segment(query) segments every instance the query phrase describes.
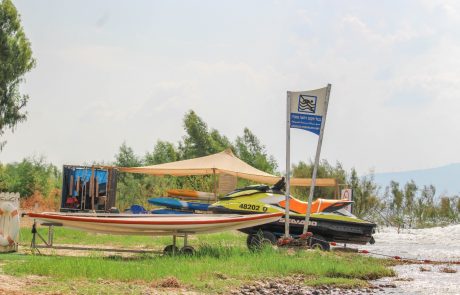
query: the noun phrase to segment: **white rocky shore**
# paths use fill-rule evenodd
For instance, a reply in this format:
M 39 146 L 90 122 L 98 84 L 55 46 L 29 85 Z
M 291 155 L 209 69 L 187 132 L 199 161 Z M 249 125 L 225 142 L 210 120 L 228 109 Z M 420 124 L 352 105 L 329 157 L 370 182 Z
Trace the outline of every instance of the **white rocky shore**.
M 304 280 L 301 275 L 288 278 L 255 282 L 232 291 L 233 294 L 246 295 L 273 294 L 300 295 L 317 295 L 328 294 L 332 295 L 347 294 L 402 294 L 417 295 L 427 294 L 431 295 L 452 294 L 460 294 L 460 264 L 445 263 L 437 264 L 406 264 L 395 266 L 396 276 L 370 282 L 373 287 L 356 289 L 343 289 L 325 286 L 315 287 L 308 287 L 298 283 Z M 451 262 L 460 261 L 460 225 L 451 225 L 451 226 L 422 229 L 404 229 L 399 232 L 394 228 L 380 228 L 375 235 L 376 244 L 372 245 L 360 246 L 359 249 L 366 250 L 377 254 L 367 254 L 382 258 L 378 254 L 413 259 Z

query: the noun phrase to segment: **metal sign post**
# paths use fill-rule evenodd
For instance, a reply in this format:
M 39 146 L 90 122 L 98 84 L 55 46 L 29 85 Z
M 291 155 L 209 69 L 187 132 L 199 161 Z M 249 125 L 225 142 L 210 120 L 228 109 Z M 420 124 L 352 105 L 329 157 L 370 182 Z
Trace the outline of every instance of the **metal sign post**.
M 289 224 L 290 190 L 290 129 L 291 99 L 291 94 L 288 90 L 287 95 L 287 106 L 286 129 L 286 174 L 285 178 L 286 182 L 286 186 L 285 207 L 285 236 L 286 238 L 290 237 L 289 230 Z
M 319 136 L 311 185 L 309 197 L 308 208 L 305 220 L 304 235 L 308 230 L 308 224 L 311 212 L 311 205 L 316 181 L 317 169 L 319 162 L 323 136 L 329 99 L 331 87 L 328 83 L 327 87 L 313 90 L 296 92 L 287 91 L 287 98 L 286 153 L 286 193 L 285 216 L 285 236 L 289 238 L 289 214 L 290 182 L 290 128 L 295 128 L 305 130 L 313 133 Z
M 324 113 L 322 117 L 321 125 L 318 142 L 316 153 L 311 185 L 309 194 L 307 214 L 306 214 L 304 227 L 303 234 L 307 233 L 308 229 L 311 212 L 312 201 L 316 182 L 317 168 L 319 164 L 320 156 L 325 125 L 327 112 L 330 93 L 331 88 L 331 84 L 328 84 L 327 87 L 325 100 L 324 105 Z

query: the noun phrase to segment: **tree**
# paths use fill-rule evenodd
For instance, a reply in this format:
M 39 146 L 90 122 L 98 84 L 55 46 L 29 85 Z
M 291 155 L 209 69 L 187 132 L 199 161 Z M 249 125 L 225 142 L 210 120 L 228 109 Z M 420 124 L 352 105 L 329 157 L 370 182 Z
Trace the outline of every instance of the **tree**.
M 142 164 L 141 160 L 135 155 L 133 150 L 131 147 L 127 146 L 126 142 L 123 142 L 121 146 L 119 148 L 119 152 L 115 156 L 115 163 L 113 163 L 117 166 L 124 167 L 134 167 L 141 166 Z
M 460 215 L 460 197 L 457 196 L 456 209 L 458 215 Z
M 0 139 L 6 129 L 13 129 L 20 122 L 26 120 L 27 114 L 24 109 L 29 98 L 28 95 L 21 94 L 19 90 L 19 85 L 25 79 L 22 77 L 34 67 L 35 61 L 32 56 L 31 44 L 25 34 L 20 22 L 20 16 L 15 7 L 10 0 L 2 0 L 0 3 Z M 6 141 L 0 141 L 0 150 L 4 145 Z
M 414 211 L 415 203 L 416 191 L 417 193 L 418 188 L 414 181 L 412 180 L 406 184 L 404 188 L 404 213 L 409 219 L 409 227 L 412 227 L 413 217 L 415 217 Z
M 38 192 L 45 196 L 49 194 L 52 189 L 60 187 L 61 183 L 61 174 L 56 166 L 53 165 L 46 162 L 44 157 L 40 157 L 36 158 L 27 158 L 18 163 L 12 163 L 4 166 L 0 164 L 0 191 L 19 192 L 21 197 L 30 197 L 34 192 Z
M 172 143 L 158 140 L 156 144 L 153 151 L 150 153 L 146 153 L 144 161 L 146 165 L 152 165 L 165 163 L 177 161 L 179 157 L 178 152 Z
M 344 184 L 346 181 L 346 173 L 342 167 L 341 163 L 337 162 L 334 168 L 328 161 L 323 159 L 318 166 L 317 175 L 318 178 L 335 178 L 340 184 Z M 304 178 L 311 178 L 314 165 L 315 164 L 311 161 L 308 163 L 301 161 L 299 163 L 292 166 L 292 173 L 293 177 Z M 332 198 L 336 197 L 336 187 L 315 187 L 314 198 Z M 293 195 L 302 199 L 307 199 L 309 195 L 310 187 L 293 187 L 292 189 Z
M 394 211 L 398 216 L 402 210 L 403 203 L 403 199 L 404 195 L 400 188 L 399 183 L 391 180 L 390 185 L 390 189 L 393 199 L 392 197 L 392 202 L 391 206 Z
M 115 161 L 114 165 L 121 167 L 135 167 L 142 166 L 142 162 L 135 154 L 132 148 L 127 145 L 124 141 L 119 148 L 119 152 L 115 156 Z M 129 181 L 130 182 L 135 179 L 139 179 L 143 176 L 139 174 L 133 175 L 130 173 L 120 173 L 120 175 L 118 176 L 120 183 L 127 186 Z
M 393 213 L 394 221 L 398 227 L 398 232 L 399 234 L 399 229 L 404 225 L 404 221 L 402 209 L 404 197 L 404 194 L 400 188 L 400 186 L 398 182 L 392 181 L 390 183 L 390 190 L 392 197 L 392 201 L 390 205 L 390 209 L 391 208 Z
M 187 159 L 205 156 L 208 155 L 219 152 L 231 146 L 231 144 L 227 137 L 220 134 L 217 130 L 213 129 L 209 131 L 206 123 L 193 111 L 189 111 L 184 117 L 184 126 L 186 133 L 182 142 L 179 143 L 179 149 L 182 159 Z
M 359 178 L 355 168 L 352 168 L 349 180 L 347 182 L 347 186 L 352 189 L 353 193 L 353 200 L 354 202 L 352 206 L 353 210 L 353 214 L 359 217 L 365 217 L 374 216 L 375 213 L 380 214 L 380 210 L 378 210 L 380 205 L 380 201 L 378 197 L 378 188 L 374 181 L 374 177 L 372 173 L 368 176 L 364 176 Z
M 454 213 L 451 207 L 451 199 L 448 197 L 446 196 L 442 196 L 440 202 L 439 215 L 444 218 L 449 219 L 453 217 Z
M 262 145 L 257 137 L 247 128 L 245 128 L 244 133 L 242 137 L 237 137 L 235 144 L 236 155 L 242 160 L 252 166 L 256 168 L 271 174 L 275 173 L 277 166 L 276 160 L 272 156 L 268 156 L 264 145 Z

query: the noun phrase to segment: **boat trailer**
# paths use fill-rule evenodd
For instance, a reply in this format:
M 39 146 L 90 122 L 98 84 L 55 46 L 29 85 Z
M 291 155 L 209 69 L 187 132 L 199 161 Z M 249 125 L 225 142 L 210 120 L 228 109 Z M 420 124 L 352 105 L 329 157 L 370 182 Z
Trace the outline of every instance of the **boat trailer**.
M 54 245 L 54 234 L 55 236 L 54 228 L 63 226 L 59 223 L 41 223 L 42 226 L 48 227 L 46 238 L 39 232 L 37 222 L 34 220 L 31 231 L 32 235 L 32 239 L 30 245 L 31 250 L 41 254 L 40 249 L 72 250 L 83 251 L 117 252 L 122 253 L 158 254 L 169 255 L 182 254 L 191 255 L 195 253 L 195 249 L 191 246 L 188 245 L 188 233 L 178 233 L 172 236 L 172 244 L 165 247 L 163 251 L 146 250 L 136 249 L 105 248 L 95 247 L 82 247 L 74 246 Z M 178 237 L 184 239 L 183 247 L 179 249 L 177 241 Z

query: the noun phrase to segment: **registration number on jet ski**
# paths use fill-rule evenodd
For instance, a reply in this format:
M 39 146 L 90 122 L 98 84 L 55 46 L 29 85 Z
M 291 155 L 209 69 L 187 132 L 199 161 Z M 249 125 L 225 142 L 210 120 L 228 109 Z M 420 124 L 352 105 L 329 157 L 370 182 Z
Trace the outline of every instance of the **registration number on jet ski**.
M 252 204 L 241 204 L 240 203 L 239 208 L 247 210 L 258 211 L 259 211 L 261 206 Z M 262 211 L 265 212 L 266 212 L 268 208 L 264 206 L 263 208 L 262 206 Z

